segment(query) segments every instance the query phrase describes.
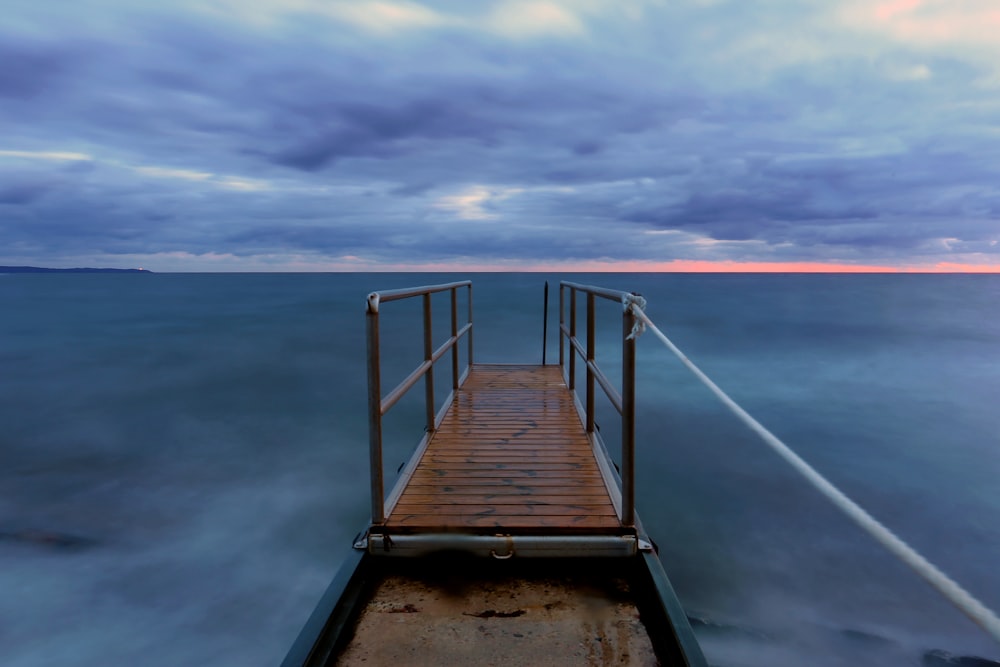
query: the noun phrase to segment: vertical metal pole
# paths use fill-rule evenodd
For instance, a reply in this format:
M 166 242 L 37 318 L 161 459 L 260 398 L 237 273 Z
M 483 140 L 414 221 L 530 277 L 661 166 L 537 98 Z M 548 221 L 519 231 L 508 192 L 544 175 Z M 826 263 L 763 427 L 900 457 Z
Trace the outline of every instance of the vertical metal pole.
M 569 360 L 569 383 L 568 388 L 575 391 L 575 371 L 577 354 L 575 349 L 572 344 L 576 339 L 576 324 L 577 320 L 576 313 L 576 289 L 570 286 L 570 337 Z
M 586 404 L 586 430 L 588 434 L 594 432 L 595 388 L 595 380 L 592 368 L 595 357 L 596 338 L 595 331 L 595 295 L 587 291 L 587 345 Z
M 565 321 L 564 302 L 564 295 L 565 287 L 560 283 L 559 290 L 559 331 L 558 335 L 559 345 L 559 364 L 561 369 L 565 369 L 564 358 L 564 336 L 563 329 Z
M 468 364 L 471 368 L 473 364 L 473 340 L 474 324 L 468 333 Z M 471 325 L 473 321 L 473 298 L 472 285 L 471 282 L 468 286 L 468 321 Z
M 636 343 L 635 338 L 629 338 L 635 323 L 635 318 L 630 305 L 623 313 L 622 404 L 622 524 L 627 527 L 634 526 L 635 466 L 635 371 Z
M 379 314 L 370 300 L 366 312 L 368 384 L 369 432 L 371 491 L 371 519 L 373 524 L 382 524 L 384 520 L 384 498 L 383 481 L 381 404 L 379 338 Z
M 453 287 L 450 291 L 451 303 L 451 336 L 453 340 L 457 337 L 458 329 L 458 306 L 457 287 Z M 459 345 L 457 339 L 452 346 L 452 389 L 457 390 L 459 386 Z
M 547 320 L 549 293 L 549 286 L 548 281 L 545 281 L 544 287 L 543 308 L 543 336 L 542 359 L 542 366 L 546 364 L 547 332 Z
M 433 354 L 432 343 L 431 298 L 431 294 L 423 294 L 424 361 L 430 362 Z M 432 432 L 435 426 L 434 393 L 433 363 L 425 373 L 425 388 L 427 431 Z

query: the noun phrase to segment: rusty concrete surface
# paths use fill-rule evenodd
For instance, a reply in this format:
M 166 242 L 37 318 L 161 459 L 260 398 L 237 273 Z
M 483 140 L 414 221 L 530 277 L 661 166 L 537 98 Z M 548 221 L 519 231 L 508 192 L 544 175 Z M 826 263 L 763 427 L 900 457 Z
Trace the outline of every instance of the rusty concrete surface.
M 612 572 L 590 571 L 567 565 L 521 567 L 474 559 L 457 561 L 433 572 L 409 567 L 389 574 L 379 583 L 368 605 L 358 620 L 353 640 L 340 658 L 338 665 L 549 665 L 658 665 L 646 630 L 630 597 L 626 580 Z

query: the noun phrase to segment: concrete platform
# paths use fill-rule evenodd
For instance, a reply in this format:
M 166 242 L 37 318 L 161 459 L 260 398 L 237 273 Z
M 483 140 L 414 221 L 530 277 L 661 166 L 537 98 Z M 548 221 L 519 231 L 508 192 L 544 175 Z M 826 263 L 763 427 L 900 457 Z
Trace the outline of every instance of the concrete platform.
M 626 579 L 610 567 L 600 571 L 564 561 L 549 563 L 534 561 L 529 565 L 469 558 L 449 561 L 438 567 L 408 567 L 409 560 L 382 578 L 357 622 L 353 639 L 338 661 L 339 665 L 566 665 L 658 665 L 654 650 L 631 596 Z

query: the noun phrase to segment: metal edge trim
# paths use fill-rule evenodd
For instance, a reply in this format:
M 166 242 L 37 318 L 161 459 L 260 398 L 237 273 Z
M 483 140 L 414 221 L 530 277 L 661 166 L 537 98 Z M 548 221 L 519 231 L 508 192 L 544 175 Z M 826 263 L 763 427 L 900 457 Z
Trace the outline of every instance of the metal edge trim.
M 354 621 L 370 569 L 371 557 L 363 551 L 349 549 L 346 558 L 300 631 L 280 667 L 301 667 L 305 665 L 324 665 L 352 630 Z
M 680 663 L 689 667 L 708 667 L 708 663 L 677 595 L 673 588 L 657 554 L 651 551 L 643 551 L 641 555 L 642 561 L 642 569 L 648 578 L 645 588 L 650 591 L 649 599 L 653 605 L 651 613 L 667 622 L 673 635 L 673 644 L 665 638 L 651 636 L 658 654 L 662 651 L 669 654 L 659 656 L 667 664 L 678 664 L 677 660 L 682 659 Z

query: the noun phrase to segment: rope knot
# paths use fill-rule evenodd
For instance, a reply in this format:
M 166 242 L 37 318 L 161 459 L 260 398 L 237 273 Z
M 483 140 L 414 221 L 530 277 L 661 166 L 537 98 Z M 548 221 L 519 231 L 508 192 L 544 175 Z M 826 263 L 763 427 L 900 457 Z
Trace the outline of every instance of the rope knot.
M 645 298 L 638 294 L 626 294 L 622 296 L 623 311 L 627 312 L 633 308 L 643 311 L 648 303 Z M 637 318 L 633 325 L 632 330 L 626 338 L 626 340 L 633 340 L 638 338 L 646 329 L 646 325 L 642 320 Z

